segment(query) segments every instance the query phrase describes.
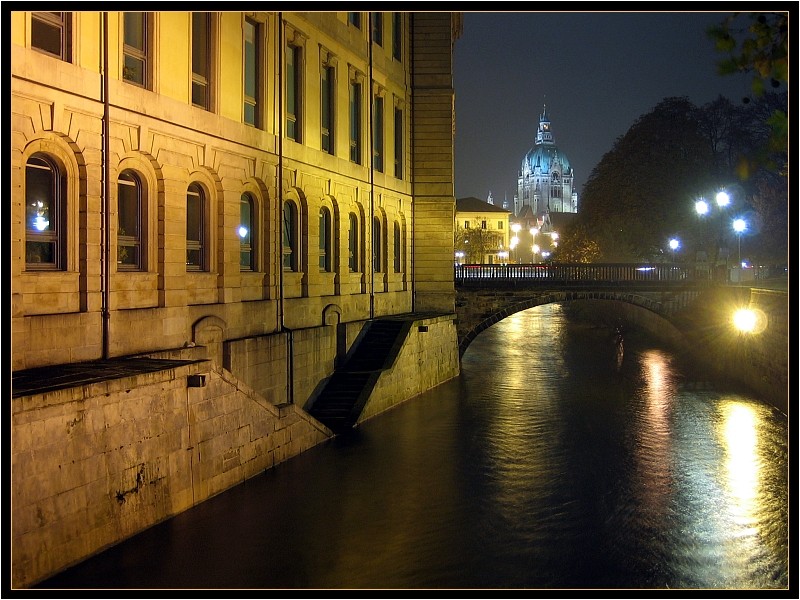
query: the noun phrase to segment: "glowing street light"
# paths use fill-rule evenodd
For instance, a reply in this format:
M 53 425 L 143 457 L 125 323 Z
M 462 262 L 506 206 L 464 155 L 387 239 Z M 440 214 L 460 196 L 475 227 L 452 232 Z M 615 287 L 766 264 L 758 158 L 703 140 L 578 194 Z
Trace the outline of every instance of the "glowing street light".
M 733 316 L 733 323 L 735 328 L 740 331 L 746 333 L 753 332 L 756 326 L 757 319 L 756 315 L 752 310 L 743 308 L 736 311 Z
M 675 252 L 680 246 L 680 242 L 677 238 L 673 238 L 669 240 L 669 246 L 672 252 L 672 258 L 673 264 L 675 261 Z
M 730 196 L 724 190 L 716 193 L 716 199 L 717 205 L 721 208 L 728 206 L 730 202 Z
M 702 216 L 708 214 L 709 210 L 709 206 L 707 201 L 703 197 L 695 202 L 695 209 L 698 215 Z
M 746 230 L 747 224 L 745 220 L 741 218 L 738 218 L 733 221 L 733 230 L 737 233 L 738 241 L 738 258 L 739 266 L 741 266 L 741 236 L 742 232 Z

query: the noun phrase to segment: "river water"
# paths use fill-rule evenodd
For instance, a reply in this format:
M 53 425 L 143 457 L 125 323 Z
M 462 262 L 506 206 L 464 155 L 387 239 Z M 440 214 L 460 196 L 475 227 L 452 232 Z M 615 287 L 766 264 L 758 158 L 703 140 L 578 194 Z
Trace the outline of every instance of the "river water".
M 460 376 L 360 426 L 354 432 L 317 447 L 43 582 L 39 588 L 340 589 L 443 589 L 532 588 L 545 589 L 789 589 L 788 417 L 749 393 L 707 381 L 673 351 L 640 333 L 628 332 L 619 346 L 607 328 L 582 325 L 570 318 L 564 306 L 553 304 L 514 314 L 478 335 L 464 355 Z

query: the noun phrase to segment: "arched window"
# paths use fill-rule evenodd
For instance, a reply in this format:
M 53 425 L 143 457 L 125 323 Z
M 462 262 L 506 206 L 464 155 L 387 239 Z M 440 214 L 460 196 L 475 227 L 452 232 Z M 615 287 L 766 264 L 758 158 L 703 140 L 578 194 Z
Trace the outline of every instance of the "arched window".
M 186 216 L 186 246 L 187 256 L 186 261 L 187 271 L 202 271 L 207 270 L 206 249 L 206 199 L 204 189 L 197 183 L 191 183 L 187 191 Z
M 373 272 L 382 272 L 382 259 L 381 248 L 382 244 L 381 231 L 381 223 L 379 217 L 373 217 L 373 235 L 372 244 L 373 266 Z
M 297 225 L 297 210 L 294 204 L 289 201 L 285 201 L 283 207 L 283 269 L 289 271 L 298 271 Z
M 331 240 L 331 218 L 330 211 L 325 207 L 321 207 L 319 215 L 319 267 L 321 271 L 330 272 L 332 263 Z
M 349 261 L 349 268 L 351 272 L 358 272 L 359 268 L 359 263 L 358 258 L 359 254 L 358 235 L 358 220 L 355 214 L 350 213 L 349 218 L 348 263 Z
M 252 271 L 256 269 L 253 238 L 253 226 L 254 204 L 252 196 L 245 192 L 241 197 L 240 202 L 240 223 L 238 229 L 238 233 L 240 241 L 240 271 Z
M 397 273 L 401 272 L 401 250 L 402 246 L 401 241 L 401 231 L 399 223 L 395 222 L 394 225 L 394 237 L 393 241 L 394 245 L 394 254 L 393 258 L 394 266 L 394 272 Z
M 66 178 L 54 162 L 42 154 L 34 154 L 26 163 L 26 185 L 25 189 L 26 207 L 26 270 L 64 270 L 66 266 L 65 246 L 66 240 Z
M 141 179 L 133 171 L 127 170 L 121 173 L 118 180 L 118 217 L 117 240 L 117 268 L 121 271 L 139 271 L 145 269 L 143 236 L 144 212 L 143 190 Z

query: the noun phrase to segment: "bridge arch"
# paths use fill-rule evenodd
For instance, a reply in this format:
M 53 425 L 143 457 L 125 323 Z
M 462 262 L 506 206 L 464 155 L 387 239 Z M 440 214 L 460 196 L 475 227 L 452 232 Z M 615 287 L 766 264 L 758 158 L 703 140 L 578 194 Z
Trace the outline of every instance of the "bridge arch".
M 466 315 L 459 314 L 459 320 L 466 331 L 459 334 L 459 358 L 463 357 L 466 350 L 473 340 L 484 330 L 511 315 L 541 305 L 579 300 L 606 300 L 622 302 L 643 309 L 652 316 L 664 321 L 670 331 L 670 337 L 682 338 L 682 334 L 671 323 L 668 317 L 668 312 L 661 301 L 640 293 L 613 291 L 549 291 L 541 293 L 520 295 L 505 294 L 499 301 L 497 295 L 491 307 L 485 306 L 480 318 L 470 318 Z M 474 293 L 460 292 L 458 304 L 462 306 L 471 303 L 465 296 L 474 296 Z

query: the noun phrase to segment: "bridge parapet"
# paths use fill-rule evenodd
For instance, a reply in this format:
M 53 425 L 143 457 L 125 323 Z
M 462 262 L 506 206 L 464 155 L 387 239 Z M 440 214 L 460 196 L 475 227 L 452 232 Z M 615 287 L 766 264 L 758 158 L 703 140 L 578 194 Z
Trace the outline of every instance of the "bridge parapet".
M 615 263 L 553 263 L 551 264 L 494 264 L 490 265 L 460 264 L 454 266 L 454 280 L 456 286 L 473 287 L 530 287 L 553 286 L 574 288 L 585 287 L 596 288 L 599 284 L 636 287 L 649 286 L 659 287 L 680 285 L 707 286 L 713 284 L 706 271 L 697 271 L 692 266 L 673 264 Z

